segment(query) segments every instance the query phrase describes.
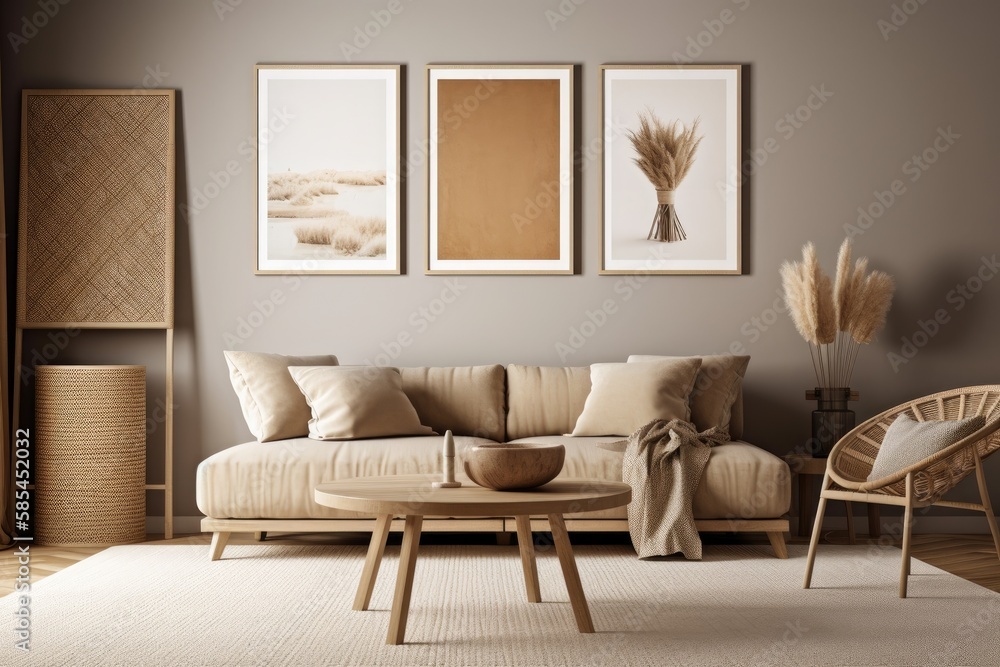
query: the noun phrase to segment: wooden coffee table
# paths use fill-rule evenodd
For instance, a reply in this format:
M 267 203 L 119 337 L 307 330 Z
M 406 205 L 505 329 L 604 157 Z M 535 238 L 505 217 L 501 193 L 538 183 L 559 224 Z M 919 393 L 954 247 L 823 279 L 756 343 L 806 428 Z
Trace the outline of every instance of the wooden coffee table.
M 476 486 L 464 479 L 462 488 L 433 488 L 430 484 L 440 476 L 408 475 L 358 478 L 322 484 L 315 489 L 315 501 L 324 506 L 376 515 L 377 519 L 353 607 L 360 611 L 368 609 L 393 516 L 405 515 L 403 538 L 386 644 L 403 644 L 423 516 L 515 516 L 519 546 L 528 602 L 540 602 L 541 598 L 529 519 L 531 515 L 547 515 L 578 628 L 581 633 L 595 632 L 562 514 L 602 510 L 629 504 L 632 491 L 627 484 L 583 479 L 561 479 L 528 491 L 496 491 Z

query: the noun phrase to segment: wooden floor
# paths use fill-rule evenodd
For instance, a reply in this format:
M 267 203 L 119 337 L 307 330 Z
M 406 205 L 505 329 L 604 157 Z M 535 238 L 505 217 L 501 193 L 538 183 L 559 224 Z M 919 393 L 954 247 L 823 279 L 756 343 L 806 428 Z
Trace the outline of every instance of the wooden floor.
M 913 557 L 1000 593 L 1000 562 L 989 535 L 914 535 Z M 103 547 L 69 547 L 33 546 L 30 551 L 31 559 L 31 578 L 33 583 L 103 550 Z M 315 533 L 283 536 L 268 539 L 268 544 L 363 544 L 367 544 L 368 534 L 334 533 Z M 0 550 L 0 596 L 13 592 L 18 569 L 16 549 Z M 423 536 L 425 542 L 446 542 L 459 540 L 463 543 L 495 543 L 493 534 L 443 535 L 428 534 Z M 149 544 L 193 544 L 207 546 L 211 537 L 205 533 L 178 537 L 168 541 L 150 535 Z M 574 543 L 603 543 L 609 541 L 628 543 L 628 537 L 623 534 L 573 534 Z M 706 544 L 727 543 L 740 539 L 731 535 L 704 535 Z M 234 534 L 229 544 L 254 544 L 253 536 L 248 534 Z M 831 532 L 827 537 L 831 543 L 846 543 L 846 536 Z M 755 542 L 762 538 L 747 536 L 743 542 Z M 398 542 L 398 533 L 389 538 Z M 795 538 L 792 543 L 803 543 Z

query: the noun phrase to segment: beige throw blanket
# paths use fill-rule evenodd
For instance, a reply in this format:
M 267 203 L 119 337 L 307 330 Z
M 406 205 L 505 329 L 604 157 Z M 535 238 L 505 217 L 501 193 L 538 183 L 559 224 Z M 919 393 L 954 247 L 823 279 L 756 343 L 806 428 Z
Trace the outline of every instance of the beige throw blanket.
M 641 427 L 626 440 L 599 445 L 606 450 L 623 452 L 623 480 L 633 488 L 632 502 L 628 507 L 629 532 L 639 558 L 669 555 L 680 551 L 685 558 L 699 560 L 702 556 L 702 544 L 695 525 L 692 506 L 694 496 L 711 453 L 710 447 L 729 441 L 727 430 L 714 428 L 699 434 L 689 422 L 676 419 L 669 421 L 655 420 Z

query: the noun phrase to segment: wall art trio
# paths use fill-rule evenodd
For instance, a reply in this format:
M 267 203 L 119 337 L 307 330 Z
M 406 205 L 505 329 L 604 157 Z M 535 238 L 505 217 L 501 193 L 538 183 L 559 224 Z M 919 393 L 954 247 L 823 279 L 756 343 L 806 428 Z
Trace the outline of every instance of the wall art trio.
M 574 274 L 575 232 L 581 225 L 574 208 L 574 182 L 586 168 L 589 156 L 576 152 L 578 120 L 575 65 L 428 65 L 426 71 L 426 140 L 402 141 L 401 65 L 257 65 L 256 70 L 258 154 L 257 189 L 257 273 L 401 274 L 401 182 L 421 172 L 426 172 L 425 274 Z M 602 147 L 600 270 L 601 274 L 739 274 L 741 270 L 741 66 L 604 65 L 600 68 Z

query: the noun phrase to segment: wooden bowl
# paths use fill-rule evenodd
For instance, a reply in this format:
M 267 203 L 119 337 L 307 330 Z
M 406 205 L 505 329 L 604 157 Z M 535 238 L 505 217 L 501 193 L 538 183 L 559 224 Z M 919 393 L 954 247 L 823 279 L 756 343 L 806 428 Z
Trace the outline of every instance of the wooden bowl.
M 466 450 L 464 461 L 464 469 L 469 478 L 479 486 L 496 490 L 509 490 L 526 489 L 541 486 L 555 478 L 562 469 L 565 457 L 564 445 L 526 444 L 486 444 L 474 446 Z

